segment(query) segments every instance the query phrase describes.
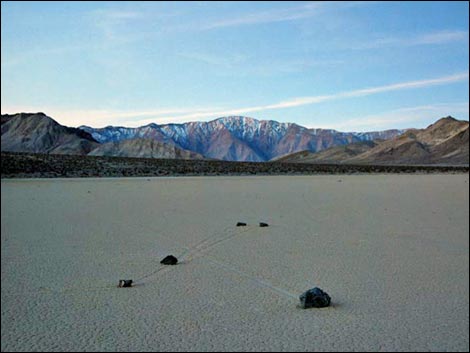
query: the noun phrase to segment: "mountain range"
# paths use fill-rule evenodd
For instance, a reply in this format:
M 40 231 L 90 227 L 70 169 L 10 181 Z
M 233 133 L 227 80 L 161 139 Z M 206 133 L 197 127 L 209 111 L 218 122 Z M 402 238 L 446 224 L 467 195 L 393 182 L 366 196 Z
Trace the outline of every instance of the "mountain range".
M 330 129 L 311 129 L 292 123 L 282 123 L 270 120 L 257 120 L 252 118 L 239 116 L 221 117 L 208 122 L 192 122 L 181 124 L 166 124 L 162 125 L 152 124 L 136 128 L 132 128 L 108 126 L 104 128 L 96 129 L 85 125 L 78 128 L 89 133 L 93 138 L 102 143 L 121 141 L 136 138 L 149 138 L 187 150 L 191 150 L 209 158 L 233 161 L 267 161 L 279 156 L 303 150 L 315 152 L 334 146 L 373 140 L 378 138 L 387 139 L 395 137 L 401 134 L 403 130 L 392 130 L 360 133 L 348 132 L 340 132 Z
M 276 159 L 281 162 L 308 163 L 338 163 L 361 164 L 439 164 L 453 165 L 469 164 L 469 122 L 457 120 L 449 116 L 441 119 L 424 129 L 409 129 L 399 136 L 388 140 L 380 140 L 361 142 L 348 145 L 335 147 L 316 153 L 309 151 L 302 151 Z
M 457 163 L 466 157 L 468 163 L 468 123 L 449 118 L 441 120 L 424 131 L 415 129 L 365 132 L 341 132 L 331 129 L 311 129 L 292 123 L 282 123 L 270 120 L 257 120 L 252 118 L 239 116 L 222 117 L 208 122 L 192 122 L 181 124 L 150 124 L 135 128 L 109 126 L 102 128 L 83 126 L 72 128 L 61 125 L 43 113 L 21 113 L 12 115 L 1 115 L 1 151 L 131 157 L 191 159 L 207 158 L 234 161 L 268 161 L 272 160 L 313 163 L 317 162 L 340 163 L 354 162 L 373 163 L 411 163 L 418 158 L 407 158 L 408 154 L 417 154 L 424 163 L 438 163 L 442 162 Z M 432 157 L 435 155 L 448 156 L 441 158 Z M 465 136 L 465 123 L 467 132 Z M 465 151 L 465 138 L 467 146 Z

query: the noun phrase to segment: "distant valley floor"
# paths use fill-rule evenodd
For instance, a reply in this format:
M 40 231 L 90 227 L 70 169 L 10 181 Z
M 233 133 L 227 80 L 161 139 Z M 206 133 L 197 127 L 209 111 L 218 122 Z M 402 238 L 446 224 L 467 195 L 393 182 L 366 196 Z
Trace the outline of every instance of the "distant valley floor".
M 238 175 L 275 175 L 298 174 L 308 175 L 313 174 L 340 174 L 363 173 L 469 173 L 469 166 L 462 166 L 440 165 L 433 166 L 356 165 L 334 164 L 312 164 L 269 162 L 233 162 L 213 160 L 189 160 L 105 157 L 99 157 L 71 155 L 20 153 L 1 152 L 1 178 L 43 178 L 66 177 L 116 177 L 171 176 L 183 176 Z

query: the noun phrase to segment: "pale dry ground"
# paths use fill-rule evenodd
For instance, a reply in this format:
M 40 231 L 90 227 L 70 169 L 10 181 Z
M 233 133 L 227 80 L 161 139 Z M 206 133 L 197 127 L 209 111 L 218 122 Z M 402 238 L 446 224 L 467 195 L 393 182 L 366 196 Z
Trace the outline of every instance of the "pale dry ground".
M 106 179 L 1 180 L 1 350 L 153 350 L 165 351 L 226 350 L 237 351 L 400 350 L 469 351 L 469 178 L 468 174 L 452 175 L 338 175 L 316 176 L 212 177 Z M 297 308 L 299 294 L 316 285 L 331 294 L 333 307 L 304 310 Z M 188 253 L 179 266 L 161 267 L 159 260 L 169 253 L 177 255 L 198 244 L 201 251 Z M 136 279 L 155 270 L 162 270 L 142 280 L 134 288 L 115 288 L 119 279 Z M 249 228 L 235 228 L 236 221 L 248 222 Z M 272 226 L 265 228 L 256 227 L 261 220 Z M 213 239 L 201 244 L 210 235 Z

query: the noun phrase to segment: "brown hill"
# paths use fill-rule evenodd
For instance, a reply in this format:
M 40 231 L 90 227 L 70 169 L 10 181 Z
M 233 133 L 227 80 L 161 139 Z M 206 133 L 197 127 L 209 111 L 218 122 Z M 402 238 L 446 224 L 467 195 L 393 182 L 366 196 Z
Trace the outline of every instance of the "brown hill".
M 209 142 L 205 148 L 204 155 L 208 157 L 223 160 L 237 160 L 239 157 L 241 160 L 252 161 L 263 161 L 264 159 L 252 148 L 245 142 L 234 136 L 227 129 L 223 128 L 216 134 L 210 135 Z
M 174 145 L 157 141 L 153 139 L 145 138 L 135 138 L 137 139 L 124 140 L 117 142 L 109 142 L 101 145 L 87 155 L 94 156 L 130 157 L 149 158 L 187 159 L 203 159 L 203 156 L 195 152 L 178 148 Z
M 425 129 L 410 129 L 401 135 L 392 139 L 383 141 L 375 141 L 375 146 L 359 144 L 331 148 L 318 153 L 304 153 L 285 156 L 279 161 L 288 162 L 315 163 L 341 163 L 364 164 L 446 164 L 469 165 L 469 122 L 456 120 L 450 116 L 439 120 Z
M 460 121 L 448 116 L 437 121 L 436 123 L 432 124 L 425 129 L 419 131 L 416 135 L 416 139 L 423 143 L 427 145 L 437 145 L 446 141 L 462 131 L 468 128 L 470 122 L 466 121 Z
M 433 155 L 433 162 L 441 164 L 462 164 L 461 161 L 463 161 L 463 164 L 469 164 L 469 128 L 467 124 L 467 128 L 439 144 L 432 147 L 431 152 Z
M 300 163 L 339 163 L 365 152 L 378 145 L 382 141 L 378 140 L 373 141 L 367 141 L 352 143 L 347 145 L 331 147 L 316 153 L 313 153 L 307 150 L 287 155 L 273 160 L 274 161 Z
M 460 121 L 451 117 L 447 117 L 439 120 L 425 129 L 413 129 L 394 139 L 386 141 L 372 149 L 347 161 L 349 163 L 369 163 L 392 164 L 469 164 L 468 145 L 468 136 L 465 142 L 465 130 L 468 130 L 469 125 L 469 121 Z
M 51 118 L 42 113 L 20 113 L 18 114 L 1 116 L 1 151 L 20 152 L 49 153 L 58 154 L 86 154 L 98 146 L 98 144 L 89 133 L 79 129 L 66 127 L 61 125 Z

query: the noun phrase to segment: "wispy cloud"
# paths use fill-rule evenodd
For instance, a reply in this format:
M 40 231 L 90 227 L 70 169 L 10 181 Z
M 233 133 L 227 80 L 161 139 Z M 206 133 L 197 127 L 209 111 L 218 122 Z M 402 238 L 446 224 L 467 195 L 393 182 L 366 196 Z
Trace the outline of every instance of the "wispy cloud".
M 453 31 L 447 30 L 448 31 L 443 31 L 422 35 L 418 37 L 412 39 L 407 42 L 411 45 L 439 44 L 457 41 L 468 41 L 469 35 L 469 31 L 463 31 L 457 30 Z
M 9 53 L 5 53 L 8 55 L 2 55 L 1 61 L 1 65 L 7 67 L 15 66 L 20 65 L 24 65 L 33 62 L 39 58 L 55 56 L 66 54 L 71 54 L 75 53 L 79 54 L 85 51 L 99 50 L 102 49 L 102 46 L 94 44 L 86 43 L 78 43 L 67 45 L 54 47 L 34 49 L 30 49 L 26 52 L 22 52 L 15 56 Z
M 411 81 L 400 83 L 376 87 L 357 90 L 341 93 L 336 96 L 341 97 L 351 97 L 364 96 L 379 93 L 399 90 L 432 86 L 446 84 L 468 80 L 469 76 L 469 72 L 465 72 L 456 74 L 432 79 Z
M 347 9 L 360 6 L 370 6 L 370 5 L 378 2 L 374 1 L 354 1 L 342 2 L 320 1 L 315 1 L 313 2 L 306 2 L 301 5 L 268 10 L 262 10 L 255 12 L 241 14 L 226 18 L 206 24 L 199 28 L 203 30 L 209 30 L 221 28 L 254 25 L 281 22 L 287 22 L 314 17 L 325 13 L 342 9 Z
M 204 31 L 212 30 L 230 27 L 250 26 L 254 25 L 294 21 L 309 18 L 343 9 L 347 9 L 360 6 L 369 6 L 376 1 L 356 1 L 342 2 L 320 1 L 310 1 L 308 2 L 293 2 L 297 5 L 266 9 L 261 9 L 238 13 L 215 18 L 207 17 L 194 21 L 190 20 L 186 23 L 180 23 L 186 19 L 185 15 L 191 14 L 190 13 L 174 9 L 156 10 L 151 6 L 138 11 L 121 9 L 102 9 L 94 10 L 89 13 L 89 17 L 93 22 L 107 33 L 111 38 L 115 38 L 115 33 L 121 26 L 131 22 L 148 23 L 154 28 L 154 24 L 164 19 L 172 18 L 175 21 L 159 23 L 158 32 L 166 33 L 171 32 L 181 32 Z M 145 29 L 141 36 L 148 37 L 152 33 L 145 33 Z M 239 9 L 238 4 L 233 9 Z
M 1 110 L 1 114 L 12 114 L 22 112 L 43 112 L 56 120 L 63 125 L 72 126 L 77 126 L 77 122 L 80 122 L 79 125 L 89 125 L 95 127 L 103 127 L 109 125 L 120 125 L 134 127 L 143 125 L 154 122 L 158 122 L 158 119 L 144 119 L 145 117 L 176 116 L 183 114 L 209 114 L 214 111 L 214 107 L 206 108 L 202 107 L 184 108 L 165 108 L 150 110 L 138 110 L 134 111 L 124 110 L 112 110 L 80 109 L 68 109 L 63 107 L 43 106 L 26 106 L 2 105 Z
M 273 58 L 268 62 L 253 56 L 236 53 L 229 53 L 221 55 L 199 52 L 184 52 L 177 55 L 180 57 L 205 64 L 211 66 L 211 69 L 220 68 L 220 76 L 229 76 L 236 75 L 237 77 L 246 76 L 274 76 L 302 72 L 318 67 L 330 67 L 345 64 L 345 60 L 333 59 L 318 59 L 308 58 L 304 59 L 300 58 L 292 59 L 279 59 Z
M 241 15 L 230 18 L 228 18 L 208 24 L 202 27 L 202 29 L 209 30 L 218 28 L 238 26 L 270 23 L 291 21 L 311 17 L 319 14 L 320 10 L 323 5 L 320 1 L 316 3 L 309 3 L 301 6 L 297 6 L 286 8 L 260 11 Z
M 122 10 L 98 9 L 99 10 L 94 10 L 87 14 L 91 25 L 92 25 L 96 28 L 106 41 L 113 43 L 124 43 L 135 40 L 134 37 L 136 35 L 133 30 L 131 31 L 127 30 L 130 24 L 134 24 L 145 19 L 147 15 L 143 12 Z
M 236 115 L 252 113 L 262 111 L 284 109 L 307 105 L 316 104 L 329 101 L 347 98 L 362 97 L 387 92 L 409 89 L 426 87 L 453 83 L 468 80 L 469 76 L 468 72 L 426 80 L 410 81 L 394 84 L 355 90 L 328 95 L 324 95 L 305 97 L 298 97 L 272 104 L 242 108 L 220 110 L 216 110 L 209 112 L 198 112 L 173 116 L 157 116 L 153 117 L 153 121 L 161 123 L 168 122 L 183 122 L 191 120 L 198 120 L 230 115 Z M 146 119 L 138 123 L 148 123 L 150 119 Z
M 240 54 L 215 55 L 207 53 L 197 52 L 182 52 L 177 56 L 195 61 L 201 62 L 208 65 L 214 66 L 219 66 L 226 69 L 231 69 L 240 64 L 244 63 L 248 58 L 246 55 Z
M 443 30 L 435 32 L 422 34 L 413 36 L 401 37 L 387 37 L 379 38 L 352 46 L 352 49 L 371 49 L 387 47 L 408 47 L 424 45 L 432 45 L 445 44 L 455 42 L 468 42 L 469 36 L 469 32 L 460 30 Z
M 35 111 L 41 110 L 59 119 L 61 123 L 72 125 L 77 121 L 81 121 L 81 124 L 87 124 L 95 126 L 103 126 L 117 123 L 128 126 L 139 126 L 153 122 L 157 123 L 182 122 L 212 119 L 218 117 L 232 115 L 239 115 L 265 111 L 291 108 L 308 105 L 318 104 L 323 102 L 351 98 L 368 96 L 381 93 L 456 83 L 468 80 L 470 74 L 466 72 L 432 79 L 411 81 L 343 92 L 333 94 L 293 98 L 272 104 L 240 108 L 224 109 L 218 109 L 213 107 L 183 108 L 173 108 L 145 111 L 88 111 L 44 109 L 11 109 L 15 107 L 2 107 L 2 112 Z M 384 117 L 374 121 L 375 117 L 367 117 L 368 121 L 363 118 L 361 124 L 378 125 L 385 123 Z M 356 123 L 361 120 L 348 121 L 346 127 Z
M 138 19 L 142 17 L 142 13 L 135 11 L 113 10 L 98 10 L 94 11 L 94 16 L 99 16 L 101 20 L 110 21 L 116 21 L 131 20 Z
M 469 102 L 457 102 L 455 103 L 435 103 L 435 104 L 401 108 L 375 114 L 363 116 L 356 118 L 338 122 L 333 122 L 330 124 L 312 124 L 311 128 L 333 128 L 342 131 L 363 131 L 380 130 L 394 128 L 420 128 L 425 127 L 439 118 L 452 114 L 458 115 L 457 117 L 463 119 L 468 119 L 469 113 Z
M 94 39 L 91 41 L 71 42 L 66 45 L 61 45 L 50 47 L 46 47 L 30 48 L 26 51 L 22 51 L 16 55 L 11 55 L 10 53 L 2 54 L 2 58 L 1 65 L 7 67 L 27 64 L 38 58 L 65 54 L 102 51 L 103 49 L 128 43 L 141 38 L 134 33 L 130 34 L 125 29 L 128 24 L 141 20 L 147 15 L 144 13 L 135 11 L 101 10 L 94 10 L 85 14 L 86 25 L 90 25 L 96 30 L 95 35 L 105 41 Z
M 235 114 L 249 113 L 268 110 L 282 109 L 321 103 L 326 101 L 365 96 L 386 92 L 408 89 L 426 87 L 437 85 L 448 84 L 468 80 L 469 76 L 468 72 L 438 78 L 425 80 L 411 81 L 388 85 L 337 93 L 337 94 L 302 97 L 294 98 L 277 103 L 268 105 L 250 107 L 223 111 L 214 112 L 210 115 L 218 115 L 216 116 Z M 191 114 L 185 117 L 190 118 L 201 117 L 197 114 Z

